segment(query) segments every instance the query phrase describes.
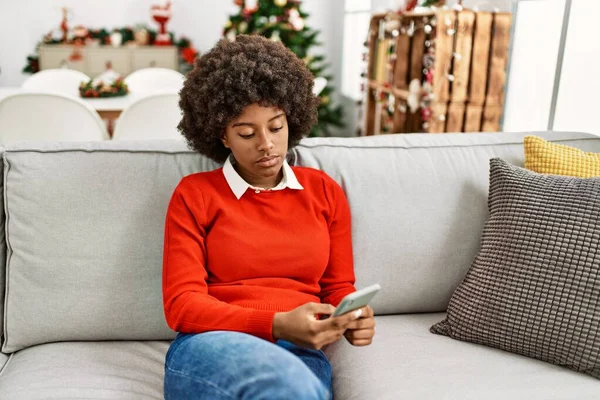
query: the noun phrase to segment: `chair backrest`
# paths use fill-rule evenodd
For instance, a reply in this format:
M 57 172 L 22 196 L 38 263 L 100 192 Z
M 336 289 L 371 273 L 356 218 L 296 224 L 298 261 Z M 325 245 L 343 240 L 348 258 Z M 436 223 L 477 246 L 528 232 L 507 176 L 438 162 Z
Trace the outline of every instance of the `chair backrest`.
M 177 126 L 181 119 L 182 115 L 179 105 L 179 95 L 175 92 L 151 94 L 136 101 L 123 111 L 116 123 L 115 130 L 113 134 L 113 140 L 167 139 L 183 139 L 183 136 L 177 131 Z
M 34 74 L 25 80 L 21 87 L 29 91 L 42 92 L 62 93 L 78 97 L 79 95 L 79 86 L 81 82 L 86 82 L 90 80 L 90 77 L 84 73 L 76 70 L 68 69 L 47 69 Z
M 141 93 L 145 92 L 150 93 L 154 92 L 175 91 L 179 91 L 182 87 L 184 82 L 185 76 L 177 71 L 171 69 L 155 67 L 150 68 L 144 68 L 135 71 L 126 77 L 124 81 L 128 85 L 129 89 L 132 93 Z
M 34 92 L 11 94 L 0 101 L 0 144 L 8 144 L 21 141 L 89 141 L 106 140 L 110 138 L 105 125 L 96 111 L 82 100 L 71 96 L 54 93 Z

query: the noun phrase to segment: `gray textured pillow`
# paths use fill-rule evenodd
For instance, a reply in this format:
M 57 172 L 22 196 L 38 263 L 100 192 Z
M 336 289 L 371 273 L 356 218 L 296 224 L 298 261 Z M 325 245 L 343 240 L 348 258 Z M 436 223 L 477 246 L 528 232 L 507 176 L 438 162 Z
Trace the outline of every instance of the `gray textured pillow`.
M 452 296 L 445 319 L 431 327 L 431 332 L 448 336 L 460 340 L 482 344 L 542 360 L 578 371 L 600 379 L 600 251 L 600 178 L 580 178 L 536 173 L 495 158 L 490 161 L 489 218 L 484 227 L 480 250 L 467 274 Z

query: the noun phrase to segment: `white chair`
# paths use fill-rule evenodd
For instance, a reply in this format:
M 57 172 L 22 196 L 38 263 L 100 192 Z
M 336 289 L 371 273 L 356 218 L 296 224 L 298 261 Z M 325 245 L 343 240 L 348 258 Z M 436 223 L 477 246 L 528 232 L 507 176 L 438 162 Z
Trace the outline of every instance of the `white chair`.
M 0 144 L 9 144 L 21 141 L 51 141 L 55 142 L 64 141 L 95 141 L 106 140 L 110 138 L 105 125 L 96 111 L 83 101 L 71 96 L 54 93 L 37 93 L 29 92 L 9 95 L 0 100 Z
M 171 69 L 155 67 L 150 68 L 144 68 L 135 71 L 126 77 L 124 81 L 128 86 L 131 93 L 149 93 L 170 91 L 175 92 L 179 92 L 183 86 L 185 76 L 177 71 Z
M 34 74 L 25 80 L 21 86 L 25 90 L 37 92 L 44 92 L 61 93 L 79 97 L 79 87 L 80 83 L 89 81 L 91 79 L 84 73 L 76 70 L 68 69 L 47 69 Z
M 117 120 L 113 136 L 113 140 L 133 140 L 156 139 L 183 139 L 183 136 L 178 132 L 177 127 L 182 118 L 182 114 L 178 104 L 179 100 L 179 94 L 171 92 L 169 93 L 157 93 L 149 95 L 138 100 L 125 109 Z

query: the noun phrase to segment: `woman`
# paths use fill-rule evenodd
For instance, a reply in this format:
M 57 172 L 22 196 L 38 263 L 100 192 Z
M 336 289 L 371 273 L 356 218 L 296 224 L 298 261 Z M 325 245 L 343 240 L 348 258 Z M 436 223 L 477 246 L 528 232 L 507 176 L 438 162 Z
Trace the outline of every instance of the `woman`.
M 240 35 L 235 42 L 222 40 L 199 60 L 188 77 L 180 94 L 183 117 L 178 127 L 192 148 L 224 165 L 215 171 L 193 174 L 183 178 L 173 193 L 166 217 L 163 276 L 163 300 L 167 324 L 179 333 L 167 352 L 165 370 L 165 399 L 220 398 L 267 399 L 325 399 L 331 397 L 331 366 L 321 348 L 344 336 L 354 346 L 370 345 L 374 334 L 373 310 L 369 307 L 337 317 L 319 319 L 323 315 L 330 315 L 344 296 L 355 291 L 349 206 L 340 186 L 320 170 L 288 166 L 285 155 L 316 123 L 319 98 L 312 94 L 313 77 L 302 61 L 282 45 L 259 36 Z

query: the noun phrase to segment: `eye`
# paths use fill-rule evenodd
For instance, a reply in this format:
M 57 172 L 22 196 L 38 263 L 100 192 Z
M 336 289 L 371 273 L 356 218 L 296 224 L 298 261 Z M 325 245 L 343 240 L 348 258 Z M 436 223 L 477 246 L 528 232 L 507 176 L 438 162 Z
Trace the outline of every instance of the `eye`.
M 281 127 L 272 128 L 271 131 L 273 132 L 277 132 L 281 130 L 282 128 L 283 130 L 283 126 L 279 126 Z
M 250 134 L 245 135 L 239 134 L 240 138 L 241 137 L 244 139 L 249 139 L 254 136 L 254 133 L 252 133 Z

